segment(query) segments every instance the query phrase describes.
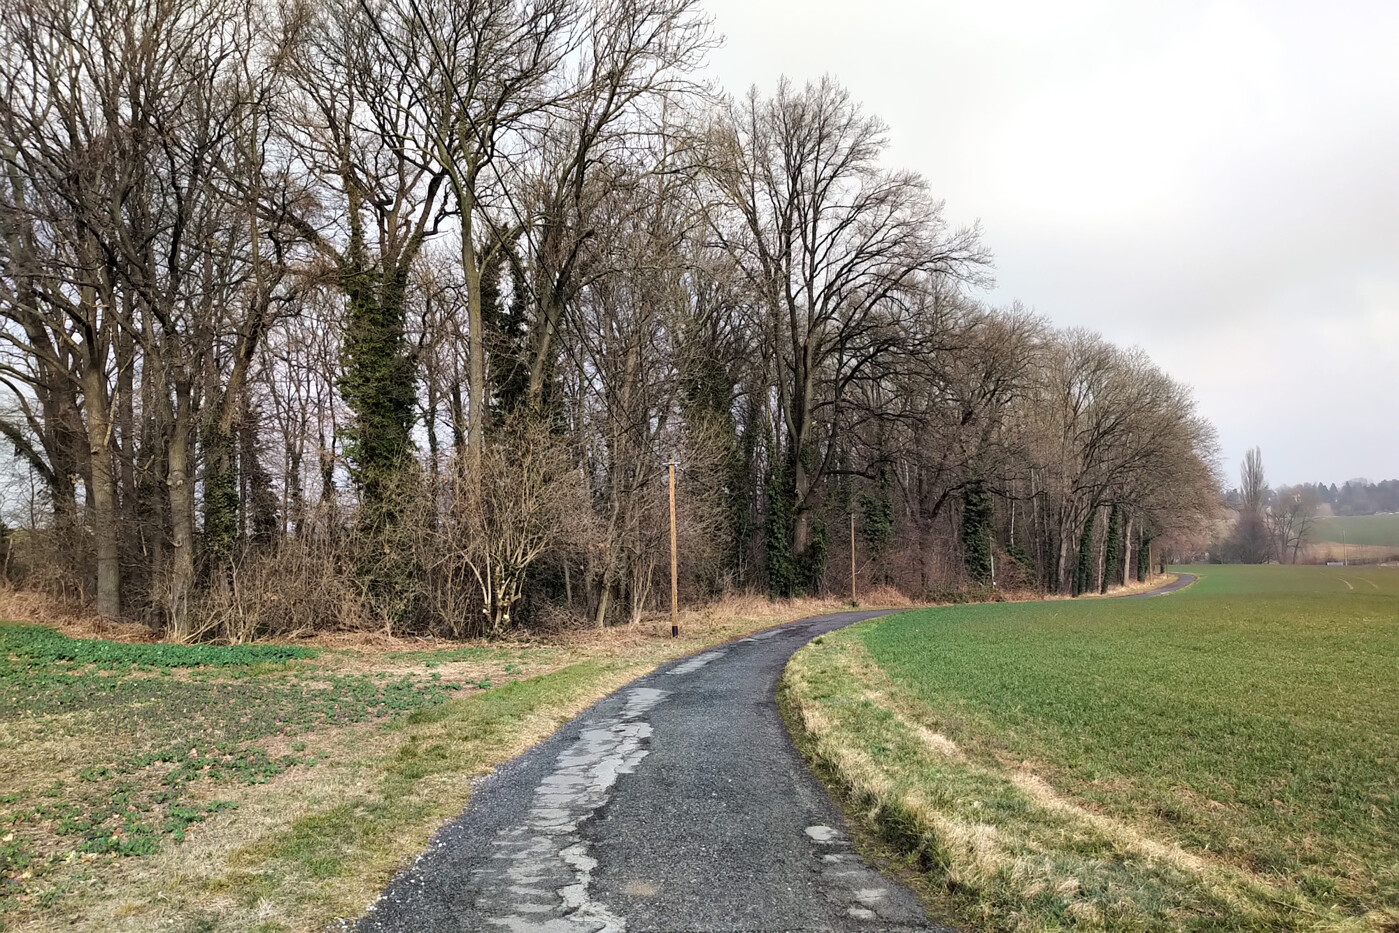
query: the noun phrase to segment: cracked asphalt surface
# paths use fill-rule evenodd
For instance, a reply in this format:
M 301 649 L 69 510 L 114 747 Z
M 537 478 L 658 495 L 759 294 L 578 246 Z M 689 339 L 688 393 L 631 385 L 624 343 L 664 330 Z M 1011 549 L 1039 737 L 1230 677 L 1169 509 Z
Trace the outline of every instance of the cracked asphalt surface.
M 425 855 L 396 878 L 356 927 L 361 931 L 537 931 L 541 933 L 596 933 L 626 931 L 937 931 L 910 890 L 881 876 L 853 851 L 838 810 L 795 751 L 774 702 L 776 683 L 789 656 L 816 635 L 886 613 L 869 611 L 826 615 L 771 629 L 664 666 L 600 701 L 542 744 L 481 781 L 466 811 L 437 834 Z

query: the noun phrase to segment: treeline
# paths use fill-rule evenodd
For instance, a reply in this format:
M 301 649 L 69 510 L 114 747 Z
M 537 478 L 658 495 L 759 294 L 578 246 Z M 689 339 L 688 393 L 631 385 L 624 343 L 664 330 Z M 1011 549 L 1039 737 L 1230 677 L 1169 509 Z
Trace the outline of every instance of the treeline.
M 741 588 L 788 596 L 849 586 L 848 522 L 853 514 L 860 576 L 917 594 L 993 582 L 1079 593 L 1144 570 L 1149 549 L 1193 540 L 1217 504 L 1213 433 L 1185 390 L 1142 356 L 1080 331 L 1058 331 L 1020 308 L 988 309 L 971 297 L 990 267 L 977 230 L 951 228 L 924 178 L 884 166 L 885 127 L 831 80 L 726 98 L 704 84 L 697 70 L 716 40 L 695 0 L 370 0 L 357 4 L 254 4 L 214 0 L 16 0 L 0 12 L 0 312 L 3 316 L 4 433 L 42 494 L 44 510 L 14 537 L 23 582 L 91 603 L 103 617 L 141 619 L 177 637 L 240 639 L 327 625 L 479 635 L 581 615 L 601 624 L 640 617 L 668 586 L 666 462 L 677 460 L 682 593 L 690 601 Z
M 1377 483 L 1361 478 L 1348 481 L 1338 487 L 1336 483 L 1303 483 L 1289 487 L 1282 487 L 1270 495 L 1274 498 L 1295 494 L 1300 495 L 1318 507 L 1323 504 L 1330 507 L 1331 514 L 1342 516 L 1355 516 L 1399 512 L 1399 480 L 1385 480 Z M 1241 488 L 1233 488 L 1226 493 L 1225 504 L 1231 508 L 1238 509 L 1242 499 Z
M 1386 480 L 1374 483 L 1361 478 L 1345 482 L 1338 488 L 1336 484 L 1302 484 L 1297 488 L 1307 495 L 1315 497 L 1316 501 L 1330 505 L 1334 515 L 1353 516 L 1399 512 L 1399 480 Z

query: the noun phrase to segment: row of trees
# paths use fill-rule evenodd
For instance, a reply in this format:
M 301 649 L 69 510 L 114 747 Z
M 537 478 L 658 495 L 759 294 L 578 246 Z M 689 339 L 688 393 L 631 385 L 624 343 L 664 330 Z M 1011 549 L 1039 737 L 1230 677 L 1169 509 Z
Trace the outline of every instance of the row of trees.
M 1143 357 L 1080 331 L 1059 332 L 1020 308 L 989 310 L 969 296 L 987 278 L 988 256 L 975 229 L 953 229 L 921 176 L 884 166 L 885 128 L 831 79 L 726 99 L 696 75 L 715 39 L 695 0 L 366 0 L 358 4 L 234 4 L 223 0 L 18 0 L 0 13 L 0 379 L 10 398 L 0 426 L 43 498 L 22 538 L 30 583 L 91 601 L 101 616 L 140 618 L 179 637 L 242 638 L 309 625 L 370 625 L 472 635 L 579 614 L 601 623 L 641 616 L 660 588 L 666 541 L 663 463 L 681 461 L 682 586 L 690 599 L 739 588 L 789 595 L 845 585 L 830 528 L 855 514 L 870 579 L 922 593 L 973 579 L 1081 593 L 1137 571 L 1150 544 L 1196 536 L 1217 502 L 1213 435 L 1186 392 Z
M 1313 496 L 1318 503 L 1328 505 L 1334 515 L 1349 516 L 1399 512 L 1399 480 L 1393 479 L 1373 483 L 1363 478 L 1348 480 L 1339 487 L 1334 483 L 1301 484 L 1295 488 L 1307 495 Z

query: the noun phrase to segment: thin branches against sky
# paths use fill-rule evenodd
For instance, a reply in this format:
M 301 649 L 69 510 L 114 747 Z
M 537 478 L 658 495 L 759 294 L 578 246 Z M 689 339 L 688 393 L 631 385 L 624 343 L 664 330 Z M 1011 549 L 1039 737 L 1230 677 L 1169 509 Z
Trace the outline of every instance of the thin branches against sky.
M 712 75 L 729 90 L 771 85 L 783 72 L 799 82 L 830 71 L 891 128 L 891 162 L 922 172 L 955 223 L 981 219 L 987 244 L 996 254 L 996 303 L 1020 299 L 1061 326 L 1088 325 L 1118 343 L 1141 345 L 1173 375 L 1194 386 L 1203 411 L 1220 429 L 1226 463 L 1259 444 L 1280 482 L 1342 481 L 1362 474 L 1378 480 L 1399 473 L 1399 432 L 1393 429 L 1399 366 L 1399 112 L 1399 7 L 1382 2 L 1065 2 L 960 0 L 873 2 L 857 8 L 830 0 L 756 3 L 714 0 L 707 5 L 727 45 L 712 57 Z

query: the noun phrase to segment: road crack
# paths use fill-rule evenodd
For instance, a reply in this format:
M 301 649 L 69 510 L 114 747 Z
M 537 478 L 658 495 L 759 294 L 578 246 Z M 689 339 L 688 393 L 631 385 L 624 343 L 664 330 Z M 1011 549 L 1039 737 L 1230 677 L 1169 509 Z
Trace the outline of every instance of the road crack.
M 623 708 L 613 717 L 589 724 L 576 741 L 557 757 L 554 770 L 539 783 L 523 823 L 497 833 L 491 858 L 472 872 L 472 886 L 480 892 L 476 904 L 495 926 L 517 933 L 624 933 L 627 923 L 589 895 L 592 875 L 597 865 L 579 828 L 609 801 L 613 786 L 622 774 L 631 773 L 649 752 L 648 741 L 653 729 L 643 717 L 667 696 L 658 689 L 638 687 L 625 691 Z

